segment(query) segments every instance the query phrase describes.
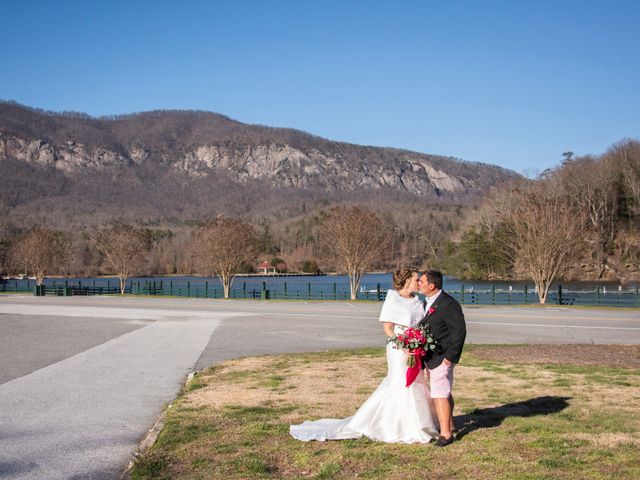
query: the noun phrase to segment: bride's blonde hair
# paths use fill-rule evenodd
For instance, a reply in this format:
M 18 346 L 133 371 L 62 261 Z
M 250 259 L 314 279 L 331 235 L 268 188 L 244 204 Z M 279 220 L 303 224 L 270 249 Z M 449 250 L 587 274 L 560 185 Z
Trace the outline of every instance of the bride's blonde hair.
M 408 268 L 401 268 L 403 269 L 398 269 L 393 272 L 393 286 L 395 290 L 399 290 L 403 288 L 408 280 L 413 276 L 413 274 L 418 272 L 417 270 Z

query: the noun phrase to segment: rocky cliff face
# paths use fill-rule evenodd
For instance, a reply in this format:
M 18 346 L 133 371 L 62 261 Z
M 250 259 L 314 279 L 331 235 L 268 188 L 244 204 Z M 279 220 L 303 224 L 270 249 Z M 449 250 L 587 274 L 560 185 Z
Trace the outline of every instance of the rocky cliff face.
M 364 158 L 357 164 L 351 164 L 339 155 L 328 154 L 318 150 L 301 151 L 289 145 L 270 144 L 251 147 L 208 145 L 199 146 L 177 159 L 173 166 L 195 176 L 204 176 L 215 174 L 216 170 L 222 169 L 230 173 L 234 180 L 241 182 L 251 179 L 264 180 L 275 186 L 281 186 L 299 188 L 318 188 L 326 190 L 387 189 L 400 190 L 419 195 L 433 193 L 437 191 L 457 193 L 465 191 L 465 184 L 458 178 L 436 169 L 425 160 L 418 158 L 398 158 L 397 162 L 386 165 L 381 162 L 371 162 Z M 472 182 L 465 182 L 467 187 L 473 188 Z
M 71 177 L 89 173 L 93 176 L 108 175 L 123 169 L 142 169 L 146 172 L 141 179 L 151 171 L 180 175 L 202 182 L 222 176 L 239 185 L 256 184 L 270 188 L 290 188 L 318 192 L 373 192 L 383 190 L 431 198 L 449 195 L 477 195 L 493 184 L 515 177 L 515 173 L 495 166 L 465 162 L 451 158 L 387 148 L 368 147 L 328 141 L 299 131 L 242 124 L 216 114 L 201 112 L 152 112 L 111 119 L 95 119 L 84 116 L 69 116 L 40 112 L 10 103 L 0 103 L 0 162 L 7 160 L 34 167 L 44 167 Z
M 28 139 L 20 138 L 0 132 L 0 160 L 10 158 L 23 161 L 35 165 L 50 166 L 67 173 L 71 173 L 80 169 L 91 168 L 102 169 L 106 167 L 111 167 L 128 164 L 141 157 L 137 152 L 129 156 L 124 156 L 105 148 L 90 148 L 85 145 L 77 143 L 71 140 L 62 145 L 52 145 L 41 139 Z
M 240 143 L 219 145 L 212 144 L 195 146 L 183 152 L 151 151 L 135 145 L 129 146 L 124 154 L 105 148 L 88 146 L 70 139 L 63 144 L 53 145 L 42 139 L 27 139 L 0 132 L 0 160 L 11 158 L 35 165 L 49 166 L 66 173 L 71 173 L 86 169 L 101 170 L 141 164 L 150 159 L 161 158 L 163 164 L 194 177 L 207 177 L 223 171 L 236 182 L 244 183 L 248 180 L 258 180 L 266 182 L 272 186 L 327 190 L 387 189 L 403 191 L 421 196 L 445 193 L 463 193 L 467 190 L 477 188 L 473 180 L 451 174 L 434 167 L 428 160 L 408 154 L 398 155 L 395 162 L 389 163 L 363 158 L 357 163 L 349 162 L 339 155 L 328 153 L 315 149 L 304 151 L 285 144 L 244 145 Z

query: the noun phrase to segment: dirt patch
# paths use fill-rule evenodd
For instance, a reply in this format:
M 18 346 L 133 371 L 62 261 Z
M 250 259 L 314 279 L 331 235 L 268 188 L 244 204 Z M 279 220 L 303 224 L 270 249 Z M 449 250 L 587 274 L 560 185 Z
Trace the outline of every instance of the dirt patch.
M 625 444 L 640 445 L 640 439 L 636 438 L 636 435 L 625 433 L 602 433 L 598 434 L 576 433 L 571 433 L 573 434 L 564 436 L 570 440 L 573 439 L 584 440 L 588 441 L 598 448 L 614 448 L 621 444 Z
M 473 352 L 474 356 L 481 359 L 511 363 L 574 365 L 580 366 L 585 365 L 611 366 L 625 368 L 640 368 L 640 345 L 526 345 L 522 346 L 508 346 L 484 347 Z

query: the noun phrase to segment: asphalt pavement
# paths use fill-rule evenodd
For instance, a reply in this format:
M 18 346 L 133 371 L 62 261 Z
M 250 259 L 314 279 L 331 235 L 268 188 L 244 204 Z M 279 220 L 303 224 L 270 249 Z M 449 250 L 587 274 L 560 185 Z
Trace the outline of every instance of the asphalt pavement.
M 113 479 L 118 477 L 147 431 L 153 424 L 163 406 L 174 398 L 190 372 L 230 358 L 242 356 L 384 345 L 385 338 L 377 321 L 381 303 L 241 301 L 124 297 L 38 297 L 1 295 L 0 300 L 0 478 L 23 479 Z M 640 344 L 640 309 L 589 309 L 565 307 L 467 307 L 468 343 L 553 343 Z

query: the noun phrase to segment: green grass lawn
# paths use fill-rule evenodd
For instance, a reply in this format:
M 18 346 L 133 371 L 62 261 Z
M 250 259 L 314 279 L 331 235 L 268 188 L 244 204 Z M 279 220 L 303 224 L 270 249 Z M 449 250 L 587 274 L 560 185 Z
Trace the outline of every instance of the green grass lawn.
M 308 478 L 321 479 L 344 478 L 386 479 L 429 478 L 492 479 L 573 479 L 640 478 L 640 370 L 602 365 L 564 365 L 537 363 L 521 359 L 510 361 L 483 360 L 483 350 L 503 347 L 468 346 L 456 371 L 456 423 L 460 431 L 459 440 L 443 450 L 429 445 L 386 444 L 363 439 L 327 442 L 299 442 L 288 436 L 289 425 L 309 419 L 346 417 L 354 413 L 387 372 L 382 348 L 246 358 L 227 362 L 208 369 L 196 376 L 166 412 L 166 422 L 154 446 L 140 456 L 131 473 L 131 478 L 193 479 Z

